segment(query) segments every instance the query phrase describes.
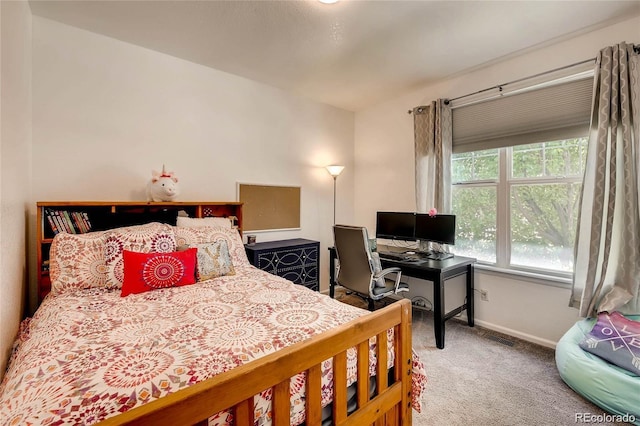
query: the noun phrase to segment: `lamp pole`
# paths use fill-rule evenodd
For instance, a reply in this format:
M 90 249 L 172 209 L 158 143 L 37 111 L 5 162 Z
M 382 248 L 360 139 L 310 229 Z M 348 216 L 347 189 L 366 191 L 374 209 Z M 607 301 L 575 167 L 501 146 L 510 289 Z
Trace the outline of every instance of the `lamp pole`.
M 336 189 L 337 175 L 334 175 L 333 178 L 334 181 L 333 186 L 333 225 L 337 224 L 336 223 Z
M 336 165 L 325 166 L 329 173 L 333 178 L 334 182 L 333 187 L 333 225 L 337 224 L 336 223 L 336 187 L 337 177 L 340 175 L 344 168 L 344 166 Z

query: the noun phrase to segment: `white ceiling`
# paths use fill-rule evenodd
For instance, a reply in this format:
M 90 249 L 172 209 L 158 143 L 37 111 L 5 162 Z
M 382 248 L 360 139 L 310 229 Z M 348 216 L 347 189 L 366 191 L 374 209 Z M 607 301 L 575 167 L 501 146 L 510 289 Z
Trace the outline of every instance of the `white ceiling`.
M 317 101 L 354 111 L 409 90 L 561 39 L 635 16 L 640 15 L 640 1 L 383 1 L 345 0 L 328 6 L 315 0 L 263 1 L 35 1 L 30 2 L 33 14 L 91 31 L 284 89 Z

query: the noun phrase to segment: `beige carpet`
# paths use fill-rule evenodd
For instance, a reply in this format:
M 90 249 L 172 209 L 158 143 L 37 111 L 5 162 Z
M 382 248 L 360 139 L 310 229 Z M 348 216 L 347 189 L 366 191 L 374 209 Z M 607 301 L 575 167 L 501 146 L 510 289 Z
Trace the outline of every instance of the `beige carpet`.
M 425 365 L 428 381 L 422 413 L 414 412 L 413 424 L 421 426 L 442 425 L 544 425 L 555 426 L 576 424 L 576 413 L 605 414 L 602 410 L 577 394 L 564 383 L 557 372 L 553 350 L 479 327 L 468 327 L 466 323 L 455 319 L 447 321 L 445 331 L 445 349 L 436 349 L 432 313 L 413 309 L 413 346 Z M 366 303 L 357 296 L 345 294 L 339 287 L 336 291 L 336 298 L 346 303 L 366 308 Z M 598 423 L 602 425 L 614 423 Z

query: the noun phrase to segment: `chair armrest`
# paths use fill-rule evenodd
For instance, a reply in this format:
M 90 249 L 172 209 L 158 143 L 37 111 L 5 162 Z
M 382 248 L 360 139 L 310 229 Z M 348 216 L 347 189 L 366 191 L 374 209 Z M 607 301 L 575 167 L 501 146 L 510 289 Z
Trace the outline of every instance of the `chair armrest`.
M 391 268 L 386 268 L 376 274 L 374 274 L 374 278 L 384 277 L 385 276 L 391 273 L 400 273 L 401 271 L 402 270 L 398 267 L 389 267 Z
M 395 281 L 394 286 L 394 293 L 398 294 L 397 293 L 401 291 L 408 291 L 408 288 L 400 288 L 400 283 L 402 274 L 401 272 L 401 268 L 397 267 L 392 267 L 381 270 L 379 273 L 373 275 L 374 279 L 377 278 L 383 277 L 387 275 L 392 273 L 396 273 Z

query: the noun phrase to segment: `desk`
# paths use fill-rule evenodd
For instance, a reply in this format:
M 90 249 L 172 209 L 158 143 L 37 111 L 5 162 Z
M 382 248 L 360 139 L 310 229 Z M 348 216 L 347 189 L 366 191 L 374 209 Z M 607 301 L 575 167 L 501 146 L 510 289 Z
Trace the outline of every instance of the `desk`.
M 434 331 L 437 349 L 444 349 L 445 321 L 466 310 L 467 311 L 468 325 L 474 327 L 474 265 L 477 259 L 459 256 L 440 261 L 427 259 L 418 262 L 400 261 L 381 258 L 383 267 L 399 267 L 404 275 L 427 280 L 433 282 Z M 466 302 L 451 311 L 445 313 L 445 282 L 450 279 L 466 273 Z M 335 265 L 336 253 L 334 247 L 329 247 L 330 255 L 330 298 L 335 296 Z

